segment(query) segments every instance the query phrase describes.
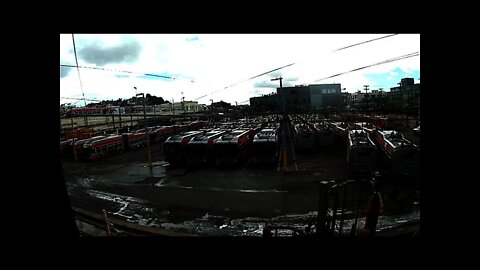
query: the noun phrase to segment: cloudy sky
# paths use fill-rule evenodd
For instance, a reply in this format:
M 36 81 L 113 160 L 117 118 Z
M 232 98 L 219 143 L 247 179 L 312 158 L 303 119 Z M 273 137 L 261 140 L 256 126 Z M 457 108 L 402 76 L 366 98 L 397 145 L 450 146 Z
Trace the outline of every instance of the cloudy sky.
M 149 93 L 171 101 L 180 101 L 182 96 L 187 100 L 195 100 L 206 105 L 221 100 L 235 104 L 249 104 L 248 98 L 276 92 L 279 82 L 270 79 L 282 76 L 284 86 L 307 84 L 340 83 L 342 88 L 349 92 L 361 91 L 364 85 L 369 85 L 371 90 L 381 88 L 388 90 L 397 85 L 401 78 L 412 77 L 418 83 L 420 76 L 420 56 L 413 57 L 378 65 L 326 79 L 324 78 L 420 51 L 420 34 L 400 34 L 336 51 L 338 49 L 389 35 L 383 34 L 189 34 L 75 34 L 75 45 L 79 66 L 101 68 L 105 69 L 80 68 L 81 85 L 77 69 L 73 67 L 60 67 L 60 103 L 76 102 L 75 98 L 82 98 L 82 87 L 86 99 L 126 99 L 135 95 L 135 86 L 139 92 Z M 72 34 L 60 34 L 60 65 L 76 65 Z M 248 80 L 256 76 L 287 65 L 288 67 Z M 83 101 L 79 101 L 76 105 L 83 106 Z

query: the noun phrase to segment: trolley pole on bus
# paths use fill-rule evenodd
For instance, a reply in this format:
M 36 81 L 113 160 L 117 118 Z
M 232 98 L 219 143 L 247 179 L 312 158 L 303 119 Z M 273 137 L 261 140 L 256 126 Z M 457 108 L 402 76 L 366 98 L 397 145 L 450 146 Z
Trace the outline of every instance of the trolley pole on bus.
M 151 181 L 153 177 L 152 164 L 151 152 L 150 145 L 150 138 L 148 133 L 148 129 L 146 113 L 145 98 L 145 97 L 144 93 L 139 93 L 135 95 L 138 96 L 142 96 L 143 100 L 144 117 L 145 125 L 145 135 L 147 139 L 147 146 L 148 164 L 149 170 Z

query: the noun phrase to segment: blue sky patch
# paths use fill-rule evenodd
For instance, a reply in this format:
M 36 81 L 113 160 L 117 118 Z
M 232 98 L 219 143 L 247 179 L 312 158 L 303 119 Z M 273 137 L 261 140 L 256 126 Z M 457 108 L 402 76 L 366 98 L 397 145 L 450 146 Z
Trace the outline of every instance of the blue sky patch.
M 371 81 L 375 81 L 375 85 L 370 85 L 369 88 L 371 90 L 375 90 L 381 88 L 385 91 L 390 91 L 390 88 L 398 86 L 397 82 L 398 83 L 404 78 L 414 78 L 416 83 L 420 77 L 420 70 L 415 70 L 409 73 L 397 67 L 389 72 L 381 73 L 368 73 L 364 75 Z M 357 89 L 360 90 L 364 89 Z
M 188 42 L 191 42 L 199 40 L 199 37 L 198 36 L 194 36 L 194 37 L 184 39 Z
M 172 79 L 177 77 L 179 75 L 175 74 L 163 73 L 159 74 L 149 73 L 145 73 L 145 74 L 137 76 L 137 78 L 141 79 L 158 80 L 172 80 Z
M 113 75 L 118 78 L 126 78 L 130 77 L 130 75 L 118 74 Z

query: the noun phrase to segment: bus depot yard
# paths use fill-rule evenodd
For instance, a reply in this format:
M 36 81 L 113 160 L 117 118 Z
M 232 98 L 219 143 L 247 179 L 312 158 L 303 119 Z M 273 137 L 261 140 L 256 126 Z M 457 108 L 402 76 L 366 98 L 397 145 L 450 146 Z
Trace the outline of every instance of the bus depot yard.
M 291 114 L 287 115 L 270 115 L 249 118 L 181 119 L 169 123 L 137 120 L 137 125 L 125 124 L 114 129 L 85 133 L 64 132 L 64 139 L 60 144 L 64 176 L 72 206 L 75 211 L 78 229 L 91 235 L 150 235 L 223 235 L 262 236 L 267 225 L 280 235 L 297 235 L 330 230 L 335 235 L 349 233 L 365 225 L 369 200 L 373 193 L 372 182 L 381 193 L 382 211 L 376 228 L 378 236 L 406 222 L 418 226 L 420 138 L 411 128 L 400 130 L 389 125 L 385 117 L 358 115 L 354 117 L 345 115 Z M 90 226 L 97 227 L 97 233 L 84 229 Z M 105 219 L 113 225 L 105 229 Z

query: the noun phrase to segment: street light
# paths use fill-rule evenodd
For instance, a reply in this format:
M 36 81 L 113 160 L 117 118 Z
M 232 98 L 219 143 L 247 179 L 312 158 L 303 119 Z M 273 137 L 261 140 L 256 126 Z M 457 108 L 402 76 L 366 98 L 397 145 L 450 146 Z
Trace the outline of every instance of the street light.
M 140 93 L 135 95 L 137 96 L 135 97 L 142 96 L 143 100 L 144 117 L 145 125 L 145 135 L 147 139 L 147 147 L 148 163 L 150 176 L 151 180 L 153 178 L 152 163 L 151 153 L 150 144 L 150 140 L 148 132 L 148 128 L 146 114 L 145 98 L 144 93 Z M 134 87 L 135 89 L 137 88 L 135 87 Z

